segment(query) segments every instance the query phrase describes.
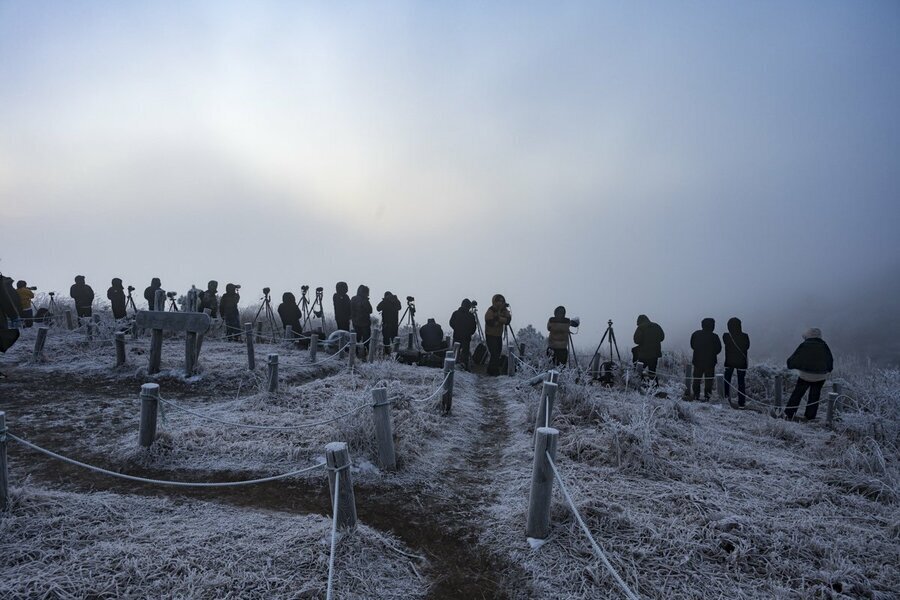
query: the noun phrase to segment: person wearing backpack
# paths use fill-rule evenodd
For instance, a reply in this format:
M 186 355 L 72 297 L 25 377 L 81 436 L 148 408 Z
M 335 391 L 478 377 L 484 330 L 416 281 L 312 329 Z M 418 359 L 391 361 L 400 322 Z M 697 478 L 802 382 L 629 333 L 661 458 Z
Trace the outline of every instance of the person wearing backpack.
M 806 421 L 811 421 L 816 418 L 821 392 L 825 382 L 833 369 L 833 356 L 828 346 L 822 338 L 821 330 L 817 328 L 809 328 L 802 336 L 804 340 L 787 360 L 787 367 L 798 371 L 798 380 L 785 408 L 785 419 L 793 420 L 801 400 L 808 390 L 809 394 L 804 414 Z
M 704 384 L 704 401 L 710 400 L 714 378 L 715 367 L 718 355 L 722 348 L 720 339 L 714 331 L 716 322 L 711 318 L 704 318 L 701 322 L 701 329 L 694 332 L 689 343 L 693 351 L 693 370 L 692 399 L 699 401 L 700 395 L 701 379 Z
M 746 398 L 745 377 L 748 366 L 748 356 L 750 344 L 749 336 L 742 331 L 742 322 L 738 317 L 733 317 L 727 321 L 727 332 L 723 334 L 723 343 L 725 351 L 724 372 L 724 389 L 726 397 L 729 397 L 731 388 L 732 374 L 737 370 L 738 398 L 738 407 L 744 407 Z
M 472 302 L 467 298 L 462 300 L 460 307 L 451 315 L 449 324 L 453 331 L 453 341 L 460 344 L 458 359 L 462 368 L 468 371 L 470 367 L 471 339 L 477 330 L 477 322 L 472 310 Z

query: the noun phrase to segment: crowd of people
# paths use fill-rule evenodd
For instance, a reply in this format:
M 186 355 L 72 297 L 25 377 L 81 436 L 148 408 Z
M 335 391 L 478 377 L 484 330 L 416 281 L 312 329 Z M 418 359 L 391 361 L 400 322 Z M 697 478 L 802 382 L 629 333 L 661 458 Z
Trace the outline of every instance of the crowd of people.
M 711 396 L 716 365 L 724 349 L 724 377 L 726 394 L 730 393 L 733 379 L 736 374 L 738 405 L 744 407 L 747 401 L 745 378 L 749 363 L 750 339 L 740 319 L 732 317 L 721 339 L 715 331 L 715 319 L 705 317 L 690 339 L 693 373 L 689 400 L 708 401 Z M 487 374 L 498 375 L 501 371 L 504 335 L 512 322 L 510 306 L 502 294 L 495 294 L 484 313 L 483 348 L 472 349 L 473 338 L 479 331 L 476 302 L 464 298 L 449 320 L 453 342 L 460 345 L 458 360 L 463 369 L 470 370 L 472 361 L 487 360 Z M 815 420 L 822 388 L 833 368 L 833 357 L 818 328 L 812 328 L 803 333 L 803 341 L 787 361 L 787 368 L 798 371 L 798 379 L 785 408 L 785 417 L 793 419 L 804 395 L 809 394 L 804 415 L 807 420 Z M 35 287 L 20 279 L 13 288 L 11 278 L 0 275 L 0 351 L 5 352 L 19 337 L 18 327 L 28 327 L 47 318 L 47 309 L 34 310 Z M 364 350 L 372 343 L 372 306 L 367 285 L 359 285 L 354 296 L 350 298 L 348 283 L 341 281 L 336 284 L 332 299 L 334 319 L 338 330 L 354 331 Z M 227 339 L 241 341 L 240 285 L 229 282 L 220 298 L 217 281 L 211 280 L 199 296 L 198 308 L 223 321 Z M 643 364 L 650 379 L 655 380 L 665 334 L 661 326 L 642 314 L 637 319 L 633 340 L 632 361 Z M 554 366 L 567 366 L 572 345 L 572 328 L 578 326 L 578 321 L 567 318 L 565 306 L 558 306 L 547 322 L 548 339 L 547 354 Z M 398 336 L 403 305 L 396 295 L 387 290 L 375 309 L 381 316 L 381 341 L 386 355 L 391 353 L 393 341 Z M 417 330 L 422 352 L 438 356 L 448 349 L 444 331 L 432 316 Z M 300 339 L 303 332 L 303 311 L 294 294 L 286 291 L 277 309 L 281 323 Z M 77 275 L 69 291 L 78 319 L 91 318 L 95 294 L 82 275 Z M 107 292 L 113 316 L 117 320 L 127 318 L 128 306 L 136 310 L 131 294 L 135 287 L 124 288 L 121 278 L 113 278 Z M 166 293 L 159 278 L 153 278 L 143 294 L 149 310 L 164 310 Z M 411 324 L 415 324 L 414 298 L 407 296 Z

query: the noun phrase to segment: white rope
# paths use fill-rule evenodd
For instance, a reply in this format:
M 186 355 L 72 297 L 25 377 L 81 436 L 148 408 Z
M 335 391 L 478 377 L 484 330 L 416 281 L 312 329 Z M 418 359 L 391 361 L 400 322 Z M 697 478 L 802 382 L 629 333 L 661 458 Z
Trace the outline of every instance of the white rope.
M 310 364 L 317 365 L 323 364 L 335 358 L 339 358 L 342 352 L 350 346 L 349 342 L 344 345 L 344 346 L 340 348 L 334 353 L 330 355 L 326 358 L 312 363 Z
M 632 592 L 628 585 L 624 582 L 608 560 L 605 554 L 594 538 L 582 519 L 566 487 L 564 482 L 557 469 L 555 464 L 550 455 L 549 452 L 545 452 L 547 459 L 560 486 L 560 488 L 571 509 L 573 514 L 582 530 L 588 538 L 594 551 L 601 560 L 608 571 L 623 591 L 629 600 L 638 600 L 638 596 Z
M 258 430 L 283 431 L 289 431 L 328 424 L 341 419 L 371 405 L 369 404 L 363 404 L 349 411 L 331 419 L 300 424 L 289 426 L 269 426 L 248 424 L 224 420 L 213 417 L 197 412 L 164 399 L 160 397 L 162 403 L 202 419 L 217 423 L 234 427 Z
M 520 364 L 528 368 L 535 374 L 536 374 L 540 371 L 519 357 L 517 353 L 512 353 L 513 358 Z
M 337 534 L 337 529 L 338 507 L 340 487 L 340 472 L 336 470 L 334 478 L 335 483 L 334 488 L 333 511 L 331 538 L 331 545 L 329 561 L 329 568 L 327 586 L 326 600 L 332 600 L 333 584 L 334 562 Z
M 444 390 L 444 387 L 450 376 L 451 372 L 449 370 L 442 381 L 434 391 L 427 397 L 423 399 L 414 399 L 410 402 L 427 402 L 433 399 Z
M 301 469 L 278 475 L 258 479 L 230 482 L 211 483 L 203 482 L 182 482 L 152 479 L 124 474 L 94 466 L 63 456 L 29 442 L 10 433 L 6 433 L 9 437 L 29 448 L 61 461 L 99 473 L 136 482 L 177 487 L 192 487 L 215 488 L 244 486 L 275 481 L 302 474 L 323 467 L 326 463 L 321 463 Z

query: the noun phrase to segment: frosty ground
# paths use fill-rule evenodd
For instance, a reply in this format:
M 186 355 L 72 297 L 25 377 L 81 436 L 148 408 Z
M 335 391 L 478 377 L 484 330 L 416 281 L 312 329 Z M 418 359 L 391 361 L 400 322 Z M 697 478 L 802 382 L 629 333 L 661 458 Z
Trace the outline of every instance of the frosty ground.
M 41 446 L 92 465 L 150 478 L 185 481 L 234 481 L 280 474 L 322 462 L 325 443 L 342 440 L 349 444 L 360 527 L 341 535 L 335 557 L 335 598 L 529 598 L 620 598 L 622 593 L 595 555 L 556 486 L 550 539 L 537 550 L 528 545 L 524 531 L 533 456 L 531 445 L 539 393 L 526 379 L 546 366 L 533 357 L 516 377 L 493 378 L 457 371 L 452 414 L 442 416 L 436 394 L 444 375 L 438 370 L 381 360 L 349 370 L 345 357 L 311 364 L 307 352 L 282 343 L 259 345 L 257 355 L 280 354 L 280 392 L 265 393 L 263 364 L 250 373 L 243 345 L 210 338 L 204 343 L 198 376 L 182 376 L 183 339 L 166 339 L 161 374 L 146 376 L 148 338 L 129 340 L 128 365 L 115 370 L 113 345 L 101 334 L 88 344 L 82 333 L 53 328 L 42 360 L 32 360 L 34 328 L 5 356 L 0 401 L 10 432 Z M 641 598 L 893 598 L 900 587 L 899 372 L 858 365 L 840 371 L 846 397 L 836 427 L 773 420 L 761 403 L 741 412 L 719 403 L 698 404 L 681 401 L 681 382 L 669 377 L 658 387 L 639 389 L 622 378 L 612 390 L 589 385 L 564 372 L 552 425 L 560 430 L 557 464 L 581 516 L 627 585 Z M 12 507 L 0 522 L 0 597 L 324 597 L 330 546 L 330 494 L 323 470 L 251 487 L 204 490 L 178 489 L 124 481 L 58 462 L 10 441 L 9 452 Z M 371 388 L 388 387 L 399 469 L 388 473 L 377 466 L 371 410 Z M 141 383 L 158 382 L 166 406 L 157 442 L 148 452 L 137 445 Z M 749 374 L 750 394 L 763 403 L 770 401 L 772 368 L 758 366 Z M 286 428 L 293 430 L 239 428 L 235 423 Z M 677 357 L 667 357 L 667 369 L 680 373 Z

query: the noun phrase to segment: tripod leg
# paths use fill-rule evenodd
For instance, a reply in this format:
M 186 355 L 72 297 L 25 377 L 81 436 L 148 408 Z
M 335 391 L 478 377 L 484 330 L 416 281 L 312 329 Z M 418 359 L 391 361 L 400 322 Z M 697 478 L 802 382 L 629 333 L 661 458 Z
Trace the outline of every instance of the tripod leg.
M 615 348 L 616 355 L 619 362 L 621 362 L 621 358 L 614 331 L 611 326 L 609 327 L 610 339 L 610 360 L 612 360 L 612 349 Z

